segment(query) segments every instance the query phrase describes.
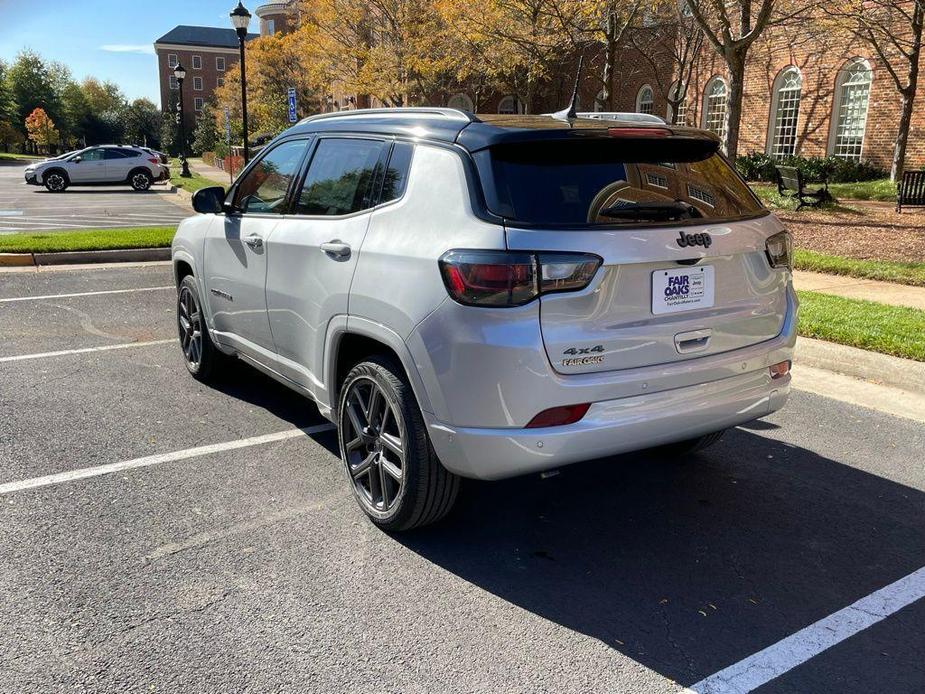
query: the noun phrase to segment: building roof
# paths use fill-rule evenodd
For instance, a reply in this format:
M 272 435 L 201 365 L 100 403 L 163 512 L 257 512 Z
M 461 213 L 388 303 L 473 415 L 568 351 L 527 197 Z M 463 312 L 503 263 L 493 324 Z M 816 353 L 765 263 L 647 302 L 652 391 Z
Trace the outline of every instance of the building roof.
M 168 44 L 198 46 L 215 47 L 234 49 L 240 45 L 234 28 L 203 27 L 199 26 L 179 25 L 158 39 L 155 44 Z M 257 38 L 259 34 L 248 34 L 248 41 Z

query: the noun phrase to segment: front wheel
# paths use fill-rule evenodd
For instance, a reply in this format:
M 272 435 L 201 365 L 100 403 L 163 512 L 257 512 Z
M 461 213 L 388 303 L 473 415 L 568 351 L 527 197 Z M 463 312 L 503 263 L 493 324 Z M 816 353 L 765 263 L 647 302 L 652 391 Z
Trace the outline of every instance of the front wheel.
M 197 285 L 192 275 L 187 275 L 181 282 L 178 289 L 177 308 L 177 324 L 180 344 L 187 370 L 196 379 L 205 382 L 212 380 L 216 376 L 217 367 L 223 359 L 224 355 L 218 351 L 212 342 L 206 325 Z
M 65 174 L 55 171 L 47 175 L 44 180 L 44 184 L 47 190 L 54 193 L 60 192 L 64 192 L 68 186 L 69 182 Z
M 361 508 L 378 527 L 392 531 L 408 530 L 435 522 L 445 516 L 455 503 L 459 487 L 459 478 L 444 468 L 433 451 L 419 407 L 402 369 L 389 358 L 373 357 L 351 368 L 341 388 L 338 411 L 340 453 L 355 496 Z
M 137 171 L 132 174 L 130 181 L 133 189 L 137 191 L 147 191 L 151 186 L 153 182 L 153 178 L 148 172 L 142 171 Z

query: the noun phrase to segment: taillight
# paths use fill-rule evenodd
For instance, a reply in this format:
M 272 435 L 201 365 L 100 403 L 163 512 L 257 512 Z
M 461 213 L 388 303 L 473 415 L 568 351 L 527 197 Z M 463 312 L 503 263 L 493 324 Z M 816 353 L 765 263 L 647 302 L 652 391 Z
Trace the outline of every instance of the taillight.
M 789 232 L 785 231 L 776 234 L 768 238 L 766 242 L 766 253 L 772 268 L 785 268 L 792 269 L 792 238 Z
M 444 282 L 451 297 L 458 302 L 467 305 L 491 307 L 510 307 L 524 305 L 544 293 L 581 290 L 589 284 L 603 260 L 598 256 L 575 253 L 538 253 L 478 250 L 452 250 L 442 256 L 439 263 Z
M 574 423 L 582 419 L 590 407 L 590 402 L 581 404 L 557 407 L 545 410 L 536 415 L 526 426 L 526 428 L 538 428 L 567 425 Z
M 153 164 L 160 164 L 160 160 L 158 158 L 154 157 L 150 158 L 149 157 L 148 161 Z

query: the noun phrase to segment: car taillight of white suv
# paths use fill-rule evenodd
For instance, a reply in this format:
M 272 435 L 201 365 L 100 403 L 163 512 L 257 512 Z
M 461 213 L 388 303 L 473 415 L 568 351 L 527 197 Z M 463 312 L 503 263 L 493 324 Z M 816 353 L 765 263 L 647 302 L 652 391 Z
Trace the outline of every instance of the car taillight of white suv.
M 708 132 L 671 126 L 553 116 L 478 116 L 449 109 L 389 109 L 330 114 L 308 118 L 268 144 L 229 189 L 205 188 L 193 197 L 198 216 L 182 222 L 174 240 L 178 333 L 188 371 L 207 381 L 234 355 L 317 402 L 321 414 L 336 423 L 345 476 L 360 507 L 380 527 L 398 531 L 434 522 L 450 511 L 462 478 L 499 479 L 656 446 L 663 455 L 689 455 L 717 442 L 724 430 L 777 411 L 788 398 L 798 303 L 791 285 L 791 238 L 718 151 L 718 140 Z

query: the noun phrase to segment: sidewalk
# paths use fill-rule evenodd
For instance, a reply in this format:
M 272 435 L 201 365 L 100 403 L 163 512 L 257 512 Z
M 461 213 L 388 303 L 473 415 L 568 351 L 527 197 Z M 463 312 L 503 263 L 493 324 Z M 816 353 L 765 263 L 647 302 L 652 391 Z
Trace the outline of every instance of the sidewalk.
M 887 304 L 925 310 L 925 288 L 880 281 L 798 270 L 793 272 L 795 289 L 814 291 L 854 299 L 862 299 Z
M 231 179 L 227 172 L 219 168 L 207 164 L 200 158 L 189 158 L 187 161 L 192 171 L 221 185 L 226 187 L 230 185 Z

